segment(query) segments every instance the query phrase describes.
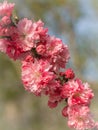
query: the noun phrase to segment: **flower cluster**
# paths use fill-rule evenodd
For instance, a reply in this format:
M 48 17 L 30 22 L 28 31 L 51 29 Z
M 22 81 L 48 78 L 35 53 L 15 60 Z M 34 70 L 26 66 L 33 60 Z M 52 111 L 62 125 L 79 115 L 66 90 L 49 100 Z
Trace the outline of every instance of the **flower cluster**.
M 22 65 L 22 81 L 26 90 L 36 95 L 37 96 L 45 95 L 49 97 L 48 102 L 48 106 L 51 108 L 55 108 L 61 101 L 65 101 L 65 106 L 62 111 L 62 115 L 68 119 L 68 123 L 69 127 L 74 128 L 77 130 L 94 129 L 92 128 L 98 127 L 97 123 L 95 123 L 93 119 L 89 108 L 91 100 L 94 96 L 94 95 L 91 89 L 88 84 L 89 83 L 82 83 L 81 79 L 75 78 L 75 74 L 73 70 L 70 68 L 66 69 L 66 65 L 70 57 L 68 46 L 62 42 L 62 40 L 53 36 L 48 35 L 48 29 L 44 27 L 44 23 L 40 20 L 36 22 L 32 20 L 30 20 L 26 18 L 19 20 L 18 17 L 13 14 L 14 5 L 13 3 L 9 3 L 6 1 L 2 2 L 4 3 L 0 3 L 0 51 L 5 53 L 11 58 L 14 60 L 20 60 L 20 61 Z

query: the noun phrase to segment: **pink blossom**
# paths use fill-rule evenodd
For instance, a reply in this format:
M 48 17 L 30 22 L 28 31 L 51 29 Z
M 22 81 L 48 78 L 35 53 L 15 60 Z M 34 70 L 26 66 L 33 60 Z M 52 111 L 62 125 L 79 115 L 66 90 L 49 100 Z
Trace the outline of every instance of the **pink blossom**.
M 41 22 L 41 21 L 36 22 L 36 24 L 26 18 L 23 19 L 18 22 L 17 26 L 14 26 L 10 25 L 9 27 L 10 21 L 8 17 L 9 16 L 4 16 L 0 22 L 0 32 L 1 38 L 5 39 L 7 42 L 7 46 L 6 51 L 7 49 L 6 53 L 10 56 L 9 57 L 15 60 L 17 59 L 21 59 L 23 55 L 24 54 L 28 51 L 31 51 L 34 46 L 37 46 L 34 44 L 38 44 L 34 42 L 37 38 L 36 39 L 35 34 L 41 35 L 40 36 L 41 40 L 42 40 L 42 38 L 45 33 L 46 36 L 46 31 L 44 30 L 47 30 L 42 27 L 44 25 Z M 42 42 L 44 41 L 41 41 L 41 44 L 43 45 Z M 42 53 L 42 52 L 38 52 L 41 53 Z M 41 49 L 39 50 L 41 51 Z M 32 53 L 34 53 L 33 51 Z M 5 45 L 5 42 L 4 43 Z
M 14 60 L 20 59 L 20 58 L 23 53 L 20 48 L 19 48 L 15 42 L 11 41 L 10 42 L 9 44 L 8 42 L 6 53 L 8 56 Z
M 62 53 L 63 47 L 64 46 L 61 39 L 54 37 L 50 37 L 50 39 L 49 40 L 47 45 L 46 43 L 47 53 L 49 55 L 56 55 L 60 53 L 61 51 Z
M 33 25 L 32 21 L 27 19 L 28 18 L 23 18 L 25 19 L 20 20 L 17 25 L 17 34 L 18 32 L 17 36 L 18 34 L 18 39 L 16 39 L 18 43 L 19 41 L 19 46 L 25 51 L 32 50 L 30 49 L 34 47 L 34 42 L 32 41 L 32 37 L 34 32 L 33 31 Z
M 11 58 L 14 60 L 18 60 L 18 59 L 22 60 L 27 56 L 29 52 L 24 52 L 19 48 L 15 42 L 5 39 L 0 39 L 0 51 L 5 53 Z
M 74 80 L 71 80 L 69 81 L 63 85 L 62 92 L 61 93 L 61 97 L 64 98 L 69 98 L 75 91 L 76 93 L 76 89 L 77 90 L 79 85 L 77 84 L 79 83 Z
M 33 38 L 31 39 L 33 39 L 35 43 L 42 42 L 47 39 L 48 34 L 47 36 L 48 28 L 44 28 L 44 23 L 40 20 L 38 21 L 33 23 L 33 30 L 34 34 L 33 32 Z
M 15 3 L 14 5 L 14 3 L 9 3 L 6 1 L 2 2 L 4 3 L 0 3 L 0 16 L 11 16 L 12 12 L 14 8 Z
M 18 44 L 13 41 L 9 39 L 11 38 L 8 36 L 4 36 L 4 37 L 3 39 L 3 35 L 0 40 L 0 51 L 6 53 L 10 58 L 15 59 L 13 60 L 19 59 L 20 55 L 23 53 L 21 49 L 16 45 Z M 8 38 L 7 39 L 7 37 L 8 37 Z
M 63 44 L 62 40 L 58 38 L 53 37 L 49 37 L 46 45 L 46 54 L 48 57 L 49 62 L 53 65 L 53 70 L 56 71 L 60 69 L 61 68 L 65 68 L 65 66 L 68 61 L 70 56 L 69 53 L 68 46 Z
M 51 81 L 53 80 L 54 76 L 55 75 L 51 72 L 49 72 L 49 70 L 51 67 L 51 66 L 47 61 L 39 60 L 41 61 L 34 60 L 34 63 L 30 62 L 27 62 L 23 61 L 22 64 L 22 80 L 26 90 L 27 90 L 35 94 L 36 95 L 42 94 L 40 93 L 46 90 L 45 89 L 47 90 L 47 84 Z
M 40 20 L 36 22 L 33 22 L 33 29 L 32 36 L 32 40 L 34 44 L 35 49 L 37 46 L 37 45 L 42 44 L 44 45 L 44 42 L 45 44 L 49 36 L 47 33 L 48 31 L 48 29 L 44 27 L 44 23 Z
M 25 19 L 20 20 L 17 25 L 17 28 L 19 32 L 19 34 L 18 32 L 19 36 L 17 40 L 19 42 L 19 46 L 23 48 L 24 51 L 26 51 L 30 50 L 34 47 L 36 47 L 37 43 L 38 42 L 42 41 L 44 37 L 44 40 L 46 40 L 47 33 L 46 35 L 46 33 L 47 31 L 48 30 L 43 27 L 43 23 L 40 21 L 33 23 L 33 21 L 26 19 L 28 18 L 23 18 Z
M 64 98 L 68 98 L 68 105 L 71 106 L 76 104 L 80 104 L 83 105 L 81 104 L 89 105 L 91 100 L 94 96 L 94 95 L 88 84 L 89 83 L 84 83 L 84 84 L 80 81 L 82 80 L 77 79 L 75 80 L 68 81 L 68 83 L 65 83 L 64 87 L 62 89 L 61 96 Z
M 84 83 L 86 84 L 83 84 L 83 88 L 81 89 L 82 88 L 78 88 L 78 90 L 75 90 L 77 91 L 73 93 L 72 96 L 69 97 L 68 102 L 69 105 L 80 104 L 82 104 L 89 105 L 91 100 L 94 96 L 94 94 L 90 88 L 89 87 L 88 83 Z M 79 91 L 79 89 L 80 89 L 80 90 Z
M 95 123 L 93 119 L 90 111 L 88 107 L 89 106 L 75 105 L 72 107 L 68 107 L 67 111 L 68 117 L 68 126 L 77 130 L 80 130 L 91 129 L 95 127 Z

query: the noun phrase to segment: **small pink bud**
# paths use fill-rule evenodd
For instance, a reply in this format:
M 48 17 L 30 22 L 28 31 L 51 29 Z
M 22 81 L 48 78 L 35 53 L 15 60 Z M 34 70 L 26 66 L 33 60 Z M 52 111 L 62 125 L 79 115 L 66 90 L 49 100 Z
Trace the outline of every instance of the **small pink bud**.
M 36 49 L 37 53 L 41 55 L 44 55 L 46 51 L 46 49 L 44 45 L 38 45 Z
M 26 62 L 34 62 L 34 58 L 30 55 L 28 55 L 25 59 Z
M 69 116 L 68 115 L 67 111 L 68 107 L 69 106 L 65 106 L 62 111 L 62 115 L 65 117 Z
M 66 78 L 71 79 L 72 79 L 76 76 L 75 75 L 72 69 L 70 68 L 68 68 L 65 72 L 65 74 Z
M 54 102 L 48 101 L 48 106 L 51 108 L 55 108 L 58 104 L 58 102 Z

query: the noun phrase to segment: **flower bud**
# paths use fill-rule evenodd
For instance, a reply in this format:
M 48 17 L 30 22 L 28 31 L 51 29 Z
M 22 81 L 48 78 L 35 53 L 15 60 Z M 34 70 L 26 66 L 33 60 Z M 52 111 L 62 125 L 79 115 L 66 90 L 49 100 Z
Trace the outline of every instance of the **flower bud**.
M 65 75 L 67 79 L 72 79 L 76 76 L 75 75 L 72 69 L 70 68 L 69 68 L 65 71 Z

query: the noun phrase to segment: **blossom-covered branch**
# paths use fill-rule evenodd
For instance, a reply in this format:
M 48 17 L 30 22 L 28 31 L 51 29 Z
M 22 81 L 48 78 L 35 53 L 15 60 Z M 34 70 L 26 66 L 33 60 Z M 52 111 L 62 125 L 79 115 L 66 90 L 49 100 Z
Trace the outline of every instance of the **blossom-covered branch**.
M 16 16 L 14 16 L 13 12 L 15 4 L 6 2 L 0 3 L 0 51 L 5 53 L 6 54 L 11 58 L 14 60 L 20 60 L 20 61 L 22 65 L 22 81 L 24 86 L 26 90 L 36 95 L 37 96 L 45 95 L 49 97 L 48 101 L 48 105 L 50 108 L 54 108 L 58 106 L 57 105 L 63 101 L 65 102 L 65 106 L 62 111 L 62 115 L 68 119 L 68 126 L 77 130 L 94 129 L 98 130 L 98 123 L 96 123 L 92 117 L 92 115 L 89 108 L 91 101 L 94 96 L 94 94 L 88 83 L 82 83 L 81 79 L 76 78 L 74 71 L 70 68 L 66 68 L 66 65 L 70 57 L 68 46 L 62 42 L 62 40 L 54 36 L 50 36 L 48 33 L 48 28 L 44 28 L 44 23 L 40 20 L 36 22 L 33 21 L 26 18 L 20 19 Z

